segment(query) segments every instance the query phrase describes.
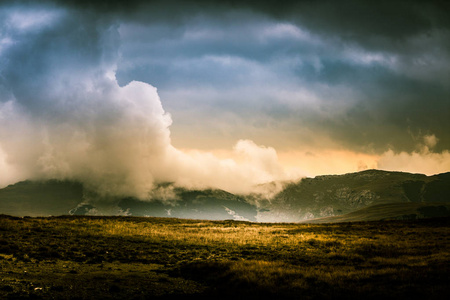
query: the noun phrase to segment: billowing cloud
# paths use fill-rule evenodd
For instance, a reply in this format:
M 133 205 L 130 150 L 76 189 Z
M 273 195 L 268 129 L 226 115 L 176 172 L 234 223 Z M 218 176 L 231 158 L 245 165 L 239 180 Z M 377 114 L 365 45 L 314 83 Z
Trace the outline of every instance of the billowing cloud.
M 432 175 L 439 173 L 444 173 L 450 171 L 450 152 L 446 150 L 440 153 L 436 153 L 428 152 L 424 153 L 418 152 L 410 152 L 412 153 L 404 152 L 396 153 L 390 150 L 382 155 L 378 163 L 378 167 L 381 169 L 395 171 L 401 171 L 413 173 L 418 173 Z
M 235 147 L 236 159 L 219 159 L 211 154 L 200 152 L 194 155 L 187 154 L 171 146 L 170 134 L 171 116 L 165 112 L 155 87 L 147 83 L 132 81 L 120 87 L 115 78 L 116 64 L 118 57 L 118 26 L 113 21 L 92 16 L 57 10 L 58 18 L 51 17 L 53 10 L 49 7 L 46 15 L 41 17 L 39 8 L 34 14 L 26 15 L 31 20 L 16 22 L 14 17 L 4 19 L 5 34 L 13 41 L 1 55 L 8 61 L 1 70 L 2 78 L 1 87 L 3 91 L 0 106 L 0 146 L 2 150 L 2 186 L 19 179 L 46 179 L 53 178 L 79 180 L 94 194 L 106 197 L 117 196 L 134 196 L 144 199 L 151 198 L 155 182 L 169 182 L 188 187 L 210 187 L 223 188 L 233 192 L 247 193 L 257 184 L 289 177 L 280 166 L 274 148 L 260 147 L 250 141 L 239 141 Z M 27 22 L 43 27 L 33 27 L 31 33 Z M 82 26 L 74 26 L 81 21 Z
M 420 173 L 430 175 L 447 172 L 450 170 L 450 152 L 447 150 L 437 153 L 433 152 L 433 148 L 437 146 L 439 140 L 434 134 L 425 135 L 419 138 L 416 151 L 395 153 L 394 151 L 389 150 L 382 154 L 378 161 L 378 167 L 387 170 L 399 170 L 414 173 Z
M 134 196 L 148 200 L 155 182 L 173 182 L 180 186 L 205 188 L 210 187 L 222 188 L 233 192 L 244 193 L 251 191 L 254 185 L 275 180 L 291 178 L 279 164 L 274 148 L 260 147 L 250 141 L 240 141 L 236 144 L 234 157 L 225 160 L 204 152 L 192 153 L 188 154 L 174 148 L 171 144 L 169 127 L 171 123 L 170 115 L 165 113 L 155 88 L 143 82 L 132 82 L 123 87 L 118 86 L 117 81 L 106 76 L 88 80 L 77 98 L 70 99 L 73 110 L 67 111 L 65 105 L 53 112 L 59 114 L 58 119 L 35 119 L 24 114 L 16 101 L 8 101 L 1 110 L 4 115 L 1 125 L 2 146 L 11 169 L 22 175 L 23 179 L 57 178 L 79 180 L 96 193 L 106 196 Z
M 182 186 L 203 188 L 216 187 L 229 191 L 242 194 L 259 191 L 257 185 L 274 181 L 285 180 L 296 180 L 304 175 L 297 169 L 290 170 L 286 168 L 279 162 L 277 154 L 273 148 L 257 145 L 253 142 L 248 140 L 240 140 L 236 144 L 231 152 L 226 158 L 220 158 L 212 152 L 198 151 L 181 151 L 174 148 L 172 150 L 173 155 L 168 165 L 174 172 L 169 175 L 171 180 Z

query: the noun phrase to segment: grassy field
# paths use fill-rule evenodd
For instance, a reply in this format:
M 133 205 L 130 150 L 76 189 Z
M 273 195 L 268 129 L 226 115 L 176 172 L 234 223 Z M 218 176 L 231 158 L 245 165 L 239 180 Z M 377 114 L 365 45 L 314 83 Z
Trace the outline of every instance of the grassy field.
M 349 299 L 409 298 L 438 299 L 449 299 L 450 249 L 450 218 L 445 218 L 411 221 L 393 221 L 331 224 L 274 224 L 228 221 L 206 221 L 157 218 L 117 217 L 75 217 L 19 218 L 0 216 L 0 299 L 106 299 L 193 298 L 259 299 L 264 296 L 276 299 L 334 299 L 338 297 Z

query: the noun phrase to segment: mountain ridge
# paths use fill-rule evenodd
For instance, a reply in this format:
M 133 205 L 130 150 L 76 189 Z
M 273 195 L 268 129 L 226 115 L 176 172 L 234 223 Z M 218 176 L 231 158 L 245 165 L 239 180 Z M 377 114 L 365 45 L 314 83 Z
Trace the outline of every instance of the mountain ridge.
M 93 201 L 86 200 L 86 191 L 81 183 L 65 180 L 25 181 L 10 185 L 0 190 L 0 213 L 19 216 L 40 216 L 73 214 L 77 215 L 96 214 L 117 214 L 139 216 L 221 220 L 228 219 L 264 222 L 301 222 L 317 220 L 342 216 L 353 213 L 353 219 L 364 219 L 364 209 L 379 205 L 387 205 L 383 210 L 390 216 L 387 204 L 404 203 L 426 204 L 431 203 L 450 203 L 450 172 L 428 176 L 423 174 L 377 170 L 373 169 L 339 175 L 322 175 L 311 178 L 302 178 L 295 182 L 283 183 L 281 191 L 270 197 L 263 194 L 237 195 L 219 189 L 189 189 L 175 186 L 171 183 L 158 184 L 152 192 L 152 200 L 143 201 L 132 197 L 124 197 L 117 200 L 115 210 L 104 211 Z M 397 206 L 396 210 L 400 217 L 412 209 L 406 205 L 403 212 Z M 448 206 L 442 206 L 444 213 Z M 370 210 L 365 212 L 370 215 Z
M 450 172 L 429 176 L 422 174 L 416 174 L 404 172 L 395 172 L 379 170 L 365 170 L 365 171 L 336 175 L 323 175 L 312 178 L 305 178 L 289 184 L 269 201 L 260 201 L 258 205 L 265 210 L 257 216 L 259 221 L 268 222 L 282 219 L 286 222 L 296 222 L 318 218 L 345 214 L 372 205 L 386 203 L 411 202 L 450 202 Z

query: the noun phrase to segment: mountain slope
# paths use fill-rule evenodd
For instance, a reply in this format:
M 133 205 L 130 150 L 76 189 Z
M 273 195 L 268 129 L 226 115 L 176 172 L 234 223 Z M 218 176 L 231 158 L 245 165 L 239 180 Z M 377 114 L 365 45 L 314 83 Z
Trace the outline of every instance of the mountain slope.
M 116 211 L 121 214 L 136 216 L 169 217 L 219 220 L 230 219 L 239 220 L 256 221 L 256 207 L 246 202 L 243 198 L 221 190 L 189 190 L 181 188 L 174 188 L 170 196 L 161 197 L 157 196 L 150 201 L 143 201 L 130 197 L 119 200 Z M 105 214 L 97 204 L 84 201 L 84 193 L 82 184 L 69 181 L 47 180 L 49 181 L 24 181 L 0 189 L 0 214 L 19 216 L 41 216 L 74 214 L 75 215 L 98 214 Z
M 204 190 L 189 190 L 177 187 L 174 191 L 177 199 L 161 200 L 163 199 L 155 199 L 151 201 L 140 201 L 134 198 L 127 198 L 120 201 L 119 206 L 122 210 L 129 212 L 133 216 L 177 217 L 178 218 L 198 219 L 221 220 L 227 219 L 256 221 L 257 212 L 256 207 L 246 202 L 243 198 L 221 190 L 214 190 L 210 189 Z
M 47 181 L 25 181 L 10 185 L 0 190 L 0 213 L 5 214 L 21 216 L 43 216 L 68 214 L 69 210 L 76 206 L 82 201 L 83 193 L 83 188 L 80 183 L 68 181 L 49 180 Z
M 410 220 L 440 217 L 450 217 L 450 203 L 412 203 L 390 203 L 374 205 L 342 215 L 326 217 L 302 221 L 308 223 L 329 223 L 352 222 L 369 221 L 392 220 Z
M 399 172 L 392 172 L 376 170 L 367 170 L 362 172 L 337 175 L 318 176 L 314 178 L 305 178 L 296 183 L 289 184 L 270 201 L 261 201 L 257 203 L 261 209 L 256 219 L 263 222 L 272 221 L 294 222 L 323 217 L 340 215 L 352 212 L 371 205 L 391 203 L 414 203 L 437 202 L 450 202 L 450 173 L 446 173 L 432 176 Z

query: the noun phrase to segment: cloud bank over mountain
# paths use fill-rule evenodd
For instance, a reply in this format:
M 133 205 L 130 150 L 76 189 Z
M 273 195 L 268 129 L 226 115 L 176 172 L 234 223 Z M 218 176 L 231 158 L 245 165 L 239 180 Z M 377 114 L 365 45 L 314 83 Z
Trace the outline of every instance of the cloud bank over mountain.
M 234 159 L 221 160 L 210 154 L 188 155 L 174 148 L 171 143 L 169 126 L 172 122 L 171 116 L 164 111 L 156 88 L 146 83 L 134 81 L 120 87 L 115 78 L 118 56 L 118 25 L 114 22 L 91 15 L 49 7 L 32 6 L 26 9 L 13 7 L 3 10 L 2 55 L 5 59 L 2 68 L 2 94 L 0 126 L 1 147 L 4 157 L 2 172 L 2 185 L 21 179 L 46 179 L 53 178 L 79 180 L 90 189 L 103 196 L 135 196 L 143 199 L 147 198 L 155 182 L 169 181 L 189 187 L 216 187 L 238 192 L 247 192 L 256 184 L 288 177 L 277 161 L 276 153 L 273 148 L 260 147 L 250 141 L 238 141 L 235 150 L 237 158 L 242 157 L 246 161 L 239 165 Z

